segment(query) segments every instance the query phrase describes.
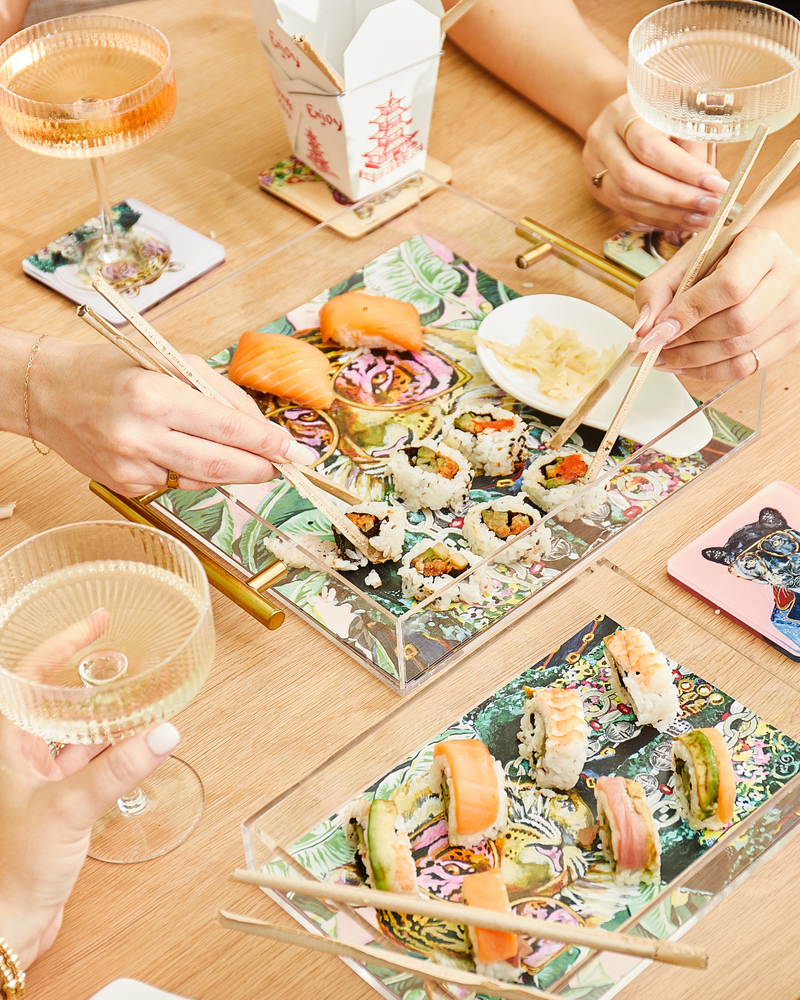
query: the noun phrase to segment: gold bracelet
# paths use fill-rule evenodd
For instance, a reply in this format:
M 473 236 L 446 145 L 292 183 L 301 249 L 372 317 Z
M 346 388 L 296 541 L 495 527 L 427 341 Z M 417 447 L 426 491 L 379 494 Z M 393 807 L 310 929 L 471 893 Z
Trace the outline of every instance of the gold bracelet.
M 25 973 L 20 967 L 18 958 L 1 936 L 0 938 L 0 997 L 4 1000 L 18 1000 L 24 996 Z
M 24 413 L 25 421 L 29 437 L 34 447 L 40 454 L 45 455 L 49 454 L 50 449 L 42 449 L 34 438 L 30 422 L 29 403 L 29 384 L 30 374 L 34 358 L 47 334 L 41 334 L 35 343 L 28 359 L 24 377 Z

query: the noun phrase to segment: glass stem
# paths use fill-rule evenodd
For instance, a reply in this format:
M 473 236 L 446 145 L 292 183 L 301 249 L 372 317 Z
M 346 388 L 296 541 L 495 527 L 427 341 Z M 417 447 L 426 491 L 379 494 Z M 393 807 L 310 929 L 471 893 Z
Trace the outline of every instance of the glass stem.
M 717 164 L 717 154 L 718 144 L 713 142 L 709 144 L 708 164 L 713 168 L 716 168 Z
M 112 208 L 108 191 L 104 159 L 103 157 L 92 157 L 91 162 L 100 208 L 103 234 L 101 258 L 106 263 L 119 259 L 123 252 L 121 248 L 114 229 Z
M 147 797 L 141 787 L 138 787 L 126 796 L 121 797 L 116 801 L 121 812 L 127 816 L 133 816 L 141 814 L 146 808 L 148 803 Z

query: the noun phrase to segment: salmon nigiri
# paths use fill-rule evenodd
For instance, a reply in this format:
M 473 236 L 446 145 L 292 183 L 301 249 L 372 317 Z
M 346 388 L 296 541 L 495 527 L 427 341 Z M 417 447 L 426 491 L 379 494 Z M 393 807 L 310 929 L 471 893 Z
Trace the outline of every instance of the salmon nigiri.
M 329 299 L 320 309 L 320 333 L 324 344 L 335 343 L 346 348 L 360 347 L 397 348 L 410 351 L 420 351 L 423 346 L 423 336 L 418 312 L 413 305 L 396 299 L 354 291 L 349 291 Z
M 242 334 L 229 366 L 228 378 L 237 384 L 282 397 L 296 403 L 319 409 L 328 409 L 334 400 L 330 373 L 330 363 L 324 353 L 316 347 L 304 341 L 278 333 L 266 333 L 249 330 Z
M 436 745 L 430 780 L 431 789 L 439 790 L 448 820 L 448 834 L 451 845 L 474 846 L 489 838 L 495 838 L 505 829 L 507 822 L 507 801 L 505 791 L 505 778 L 502 764 L 494 759 L 485 745 L 478 739 L 446 740 Z
M 518 954 L 519 946 L 516 934 L 468 925 L 468 931 L 477 973 L 505 980 L 515 980 L 519 975 Z M 512 913 L 507 890 L 500 871 L 495 870 L 465 875 L 462 881 L 463 900 L 466 905 L 508 914 Z

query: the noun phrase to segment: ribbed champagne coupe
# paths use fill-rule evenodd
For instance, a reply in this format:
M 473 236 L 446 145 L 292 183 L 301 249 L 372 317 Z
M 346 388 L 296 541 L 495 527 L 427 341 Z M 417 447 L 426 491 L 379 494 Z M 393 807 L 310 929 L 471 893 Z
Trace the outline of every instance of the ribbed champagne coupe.
M 789 123 L 800 111 L 800 22 L 782 10 L 749 0 L 684 0 L 657 9 L 637 24 L 629 38 L 628 93 L 636 113 L 657 128 L 679 139 L 714 143 L 750 140 L 760 122 L 766 122 L 772 132 Z
M 12 139 L 27 149 L 51 156 L 65 158 L 91 158 L 100 205 L 103 228 L 102 261 L 115 261 L 126 252 L 123 239 L 115 232 L 105 175 L 104 156 L 131 148 L 159 132 L 172 117 L 176 103 L 175 79 L 169 43 L 160 31 L 139 20 L 115 15 L 95 14 L 59 18 L 38 23 L 15 34 L 0 47 L 0 120 Z
M 0 556 L 0 711 L 17 725 L 49 742 L 89 744 L 117 743 L 173 716 L 193 698 L 210 669 L 215 646 L 208 582 L 199 561 L 183 543 L 152 527 L 111 520 L 67 525 L 33 536 Z M 133 790 L 99 821 L 93 833 L 90 855 L 102 860 L 122 862 L 146 860 L 165 853 L 183 841 L 198 823 L 205 800 L 201 781 L 192 768 L 172 757 L 138 788 Z

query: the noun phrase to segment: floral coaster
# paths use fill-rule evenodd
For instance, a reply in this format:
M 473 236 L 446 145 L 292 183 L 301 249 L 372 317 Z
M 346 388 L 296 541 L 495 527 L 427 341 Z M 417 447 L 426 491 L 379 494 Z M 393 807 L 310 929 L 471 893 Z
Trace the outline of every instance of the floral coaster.
M 222 263 L 225 258 L 224 248 L 218 243 L 135 199 L 128 199 L 113 206 L 114 225 L 119 233 L 133 238 L 132 246 L 120 260 L 105 265 L 97 258 L 101 240 L 100 217 L 96 216 L 23 259 L 22 266 L 24 272 L 74 302 L 87 304 L 115 326 L 123 326 L 127 321 L 91 287 L 91 280 L 99 265 L 102 276 L 120 293 L 131 299 L 137 311 L 143 312 Z
M 422 198 L 432 193 L 442 184 L 450 183 L 453 169 L 430 156 L 426 160 L 426 174 L 414 175 L 365 201 L 353 212 L 344 214 L 340 219 L 333 218 L 354 203 L 298 158 L 292 155 L 259 175 L 259 183 L 262 189 L 319 221 L 330 221 L 330 227 L 346 237 L 356 239 L 368 233 L 405 211 Z

